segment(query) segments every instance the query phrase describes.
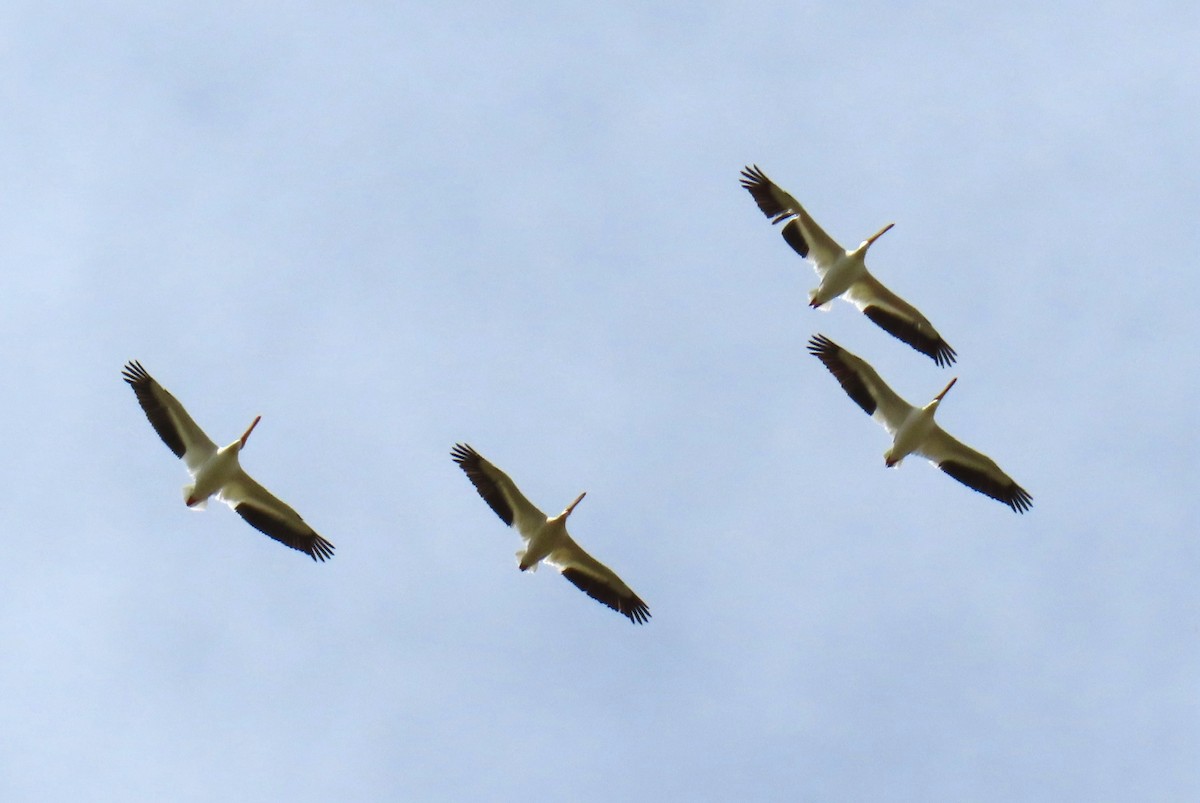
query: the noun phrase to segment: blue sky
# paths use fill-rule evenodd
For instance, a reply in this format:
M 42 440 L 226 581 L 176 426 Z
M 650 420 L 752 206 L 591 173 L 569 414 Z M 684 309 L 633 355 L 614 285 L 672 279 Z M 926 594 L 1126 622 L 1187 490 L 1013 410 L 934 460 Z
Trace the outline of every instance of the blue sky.
M 0 316 L 8 381 L 0 527 L 9 539 L 0 613 L 0 797 L 6 800 L 868 800 L 1176 800 L 1200 797 L 1200 551 L 1196 494 L 1200 177 L 1200 13 L 1194 4 L 710 4 L 695 6 L 507 4 L 97 4 L 75 7 L 15 2 L 0 10 Z M 334 561 L 319 566 L 255 533 L 223 505 L 196 515 L 181 504 L 186 472 L 154 434 L 118 372 L 135 357 L 223 444 L 263 414 L 242 464 L 338 547 Z M 870 252 L 875 275 L 926 312 L 960 356 L 952 371 L 940 370 L 839 302 L 827 314 L 804 307 L 815 275 L 778 237 L 736 181 L 746 163 L 757 163 L 846 245 L 896 221 Z M 993 457 L 1034 495 L 1033 511 L 1020 517 L 916 460 L 885 470 L 886 434 L 851 403 L 803 344 L 819 330 L 871 362 L 902 396 L 921 404 L 959 375 L 938 416 L 944 428 Z M 547 570 L 522 576 L 512 555 L 519 545 L 448 457 L 455 441 L 471 442 L 548 511 L 587 491 L 571 533 L 646 599 L 654 620 L 635 628 Z

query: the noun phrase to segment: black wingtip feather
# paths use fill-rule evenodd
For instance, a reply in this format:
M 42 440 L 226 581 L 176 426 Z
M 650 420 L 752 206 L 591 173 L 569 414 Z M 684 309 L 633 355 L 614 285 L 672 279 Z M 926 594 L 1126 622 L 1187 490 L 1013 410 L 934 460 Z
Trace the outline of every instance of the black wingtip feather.
M 859 375 L 849 367 L 842 355 L 847 352 L 834 342 L 822 334 L 817 334 L 810 339 L 807 346 L 809 353 L 818 358 L 833 375 L 853 401 L 869 415 L 873 415 L 876 408 L 876 402 Z
M 498 486 L 483 470 L 481 456 L 469 445 L 458 443 L 451 450 L 452 459 L 459 465 L 475 487 L 478 493 L 497 515 L 509 526 L 513 526 L 514 512 Z
M 308 553 L 314 560 L 323 562 L 333 557 L 335 546 L 318 535 L 313 544 L 312 551 Z
M 130 360 L 124 367 L 122 371 L 122 378 L 131 385 L 136 385 L 142 382 L 147 382 L 152 381 L 150 376 L 138 360 Z

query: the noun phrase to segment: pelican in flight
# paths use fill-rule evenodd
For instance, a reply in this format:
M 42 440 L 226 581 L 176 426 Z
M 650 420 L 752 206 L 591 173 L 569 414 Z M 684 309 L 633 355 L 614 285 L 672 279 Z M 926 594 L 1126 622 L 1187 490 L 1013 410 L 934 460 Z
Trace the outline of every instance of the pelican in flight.
M 220 449 L 192 419 L 184 407 L 151 376 L 138 361 L 131 361 L 123 368 L 122 377 L 132 388 L 138 401 L 156 432 L 176 456 L 182 458 L 194 481 L 183 488 L 185 503 L 191 509 L 203 509 L 214 494 L 228 505 L 252 526 L 270 537 L 319 561 L 333 557 L 334 546 L 319 535 L 289 506 L 277 498 L 247 474 L 239 465 L 238 455 L 261 417 L 257 416 L 240 438 Z
M 566 520 L 587 492 L 582 493 L 557 516 L 549 517 L 527 500 L 511 479 L 468 445 L 456 444 L 451 451 L 452 458 L 462 469 L 485 501 L 506 524 L 517 529 L 526 545 L 517 554 L 519 570 L 535 569 L 542 560 L 556 567 L 565 578 L 591 597 L 627 617 L 635 624 L 645 623 L 651 616 L 647 605 L 611 570 L 583 550 L 567 533 Z
M 872 321 L 890 334 L 933 359 L 938 366 L 949 366 L 955 362 L 957 352 L 944 341 L 925 316 L 877 280 L 866 268 L 865 258 L 868 248 L 895 224 L 890 223 L 864 241 L 853 251 L 846 250 L 822 230 L 796 199 L 776 185 L 756 166 L 743 168 L 740 183 L 752 196 L 762 212 L 775 223 L 786 222 L 781 232 L 784 238 L 797 253 L 811 261 L 820 280 L 818 287 L 810 292 L 810 307 L 825 309 L 834 298 L 841 296 L 856 306 Z
M 853 401 L 893 435 L 893 445 L 883 453 L 887 467 L 897 466 L 908 454 L 915 453 L 927 458 L 945 473 L 967 486 L 1007 505 L 1015 512 L 1024 513 L 1032 505 L 1032 497 L 1006 474 L 987 456 L 965 445 L 941 429 L 933 419 L 938 406 L 957 379 L 956 377 L 922 409 L 910 405 L 890 388 L 870 365 L 819 333 L 809 340 L 808 351 L 822 361 Z

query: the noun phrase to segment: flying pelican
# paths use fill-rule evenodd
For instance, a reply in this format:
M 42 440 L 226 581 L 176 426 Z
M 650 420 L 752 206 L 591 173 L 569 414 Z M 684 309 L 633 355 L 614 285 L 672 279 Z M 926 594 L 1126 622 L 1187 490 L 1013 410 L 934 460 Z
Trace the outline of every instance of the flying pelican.
M 317 560 L 324 561 L 333 556 L 334 546 L 320 536 L 289 506 L 277 498 L 248 475 L 239 465 L 238 454 L 262 416 L 257 416 L 240 438 L 227 446 L 219 448 L 192 419 L 184 407 L 152 377 L 138 361 L 131 361 L 123 368 L 122 377 L 132 387 L 138 401 L 156 432 L 176 456 L 182 458 L 195 481 L 183 487 L 184 502 L 191 509 L 203 509 L 211 496 L 216 495 L 252 526 L 272 538 Z
M 786 221 L 781 233 L 795 251 L 811 261 L 820 280 L 818 287 L 810 292 L 810 307 L 823 308 L 840 295 L 855 305 L 872 321 L 890 334 L 933 359 L 938 366 L 949 366 L 955 362 L 956 352 L 944 341 L 925 316 L 878 281 L 865 267 L 865 258 L 868 248 L 895 224 L 890 223 L 864 241 L 853 251 L 846 250 L 821 229 L 796 199 L 776 185 L 756 166 L 743 168 L 740 183 L 752 196 L 763 213 L 775 223 Z
M 651 617 L 647 605 L 611 570 L 583 550 L 566 532 L 566 519 L 587 493 L 582 493 L 557 516 L 549 517 L 527 500 L 511 479 L 468 445 L 456 444 L 451 452 L 452 459 L 460 466 L 485 501 L 507 525 L 516 527 L 526 545 L 517 552 L 519 570 L 535 569 L 542 559 L 558 568 L 564 577 L 591 597 L 627 617 L 635 624 L 643 624 Z
M 1018 485 L 987 456 L 965 445 L 941 429 L 933 419 L 941 401 L 958 379 L 955 378 L 923 408 L 914 407 L 897 395 L 868 363 L 844 349 L 823 335 L 818 334 L 810 339 L 807 350 L 822 361 L 853 401 L 883 426 L 894 436 L 893 445 L 883 453 L 887 467 L 897 466 L 910 452 L 924 456 L 950 476 L 967 486 L 1007 505 L 1015 512 L 1024 513 L 1032 504 L 1032 496 Z

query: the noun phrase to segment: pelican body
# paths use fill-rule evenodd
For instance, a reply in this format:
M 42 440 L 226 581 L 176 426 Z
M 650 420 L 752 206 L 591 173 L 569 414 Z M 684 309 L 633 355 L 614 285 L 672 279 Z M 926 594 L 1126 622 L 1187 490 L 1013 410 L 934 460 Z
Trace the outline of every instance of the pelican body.
M 254 528 L 285 545 L 309 555 L 315 561 L 324 561 L 333 556 L 334 546 L 319 535 L 289 506 L 277 498 L 240 468 L 239 454 L 262 417 L 258 415 L 239 439 L 223 447 L 218 447 L 193 420 L 181 403 L 152 378 L 139 362 L 133 360 L 124 367 L 122 377 L 131 386 L 151 425 L 175 455 L 183 460 L 194 481 L 183 487 L 184 502 L 190 509 L 203 510 L 214 495 L 227 504 Z
M 827 265 L 817 287 L 810 291 L 810 308 L 827 308 L 830 302 L 844 294 L 857 283 L 864 281 L 870 274 L 866 267 L 865 261 L 867 250 L 876 240 L 893 227 L 895 223 L 890 223 L 863 241 L 853 250 L 839 250 L 832 262 Z M 784 231 L 794 234 L 800 231 L 800 221 L 796 219 L 792 228 L 785 227 Z
M 934 360 L 940 367 L 955 363 L 956 354 L 921 312 L 886 287 L 868 271 L 865 262 L 867 251 L 875 241 L 895 225 L 891 222 L 863 241 L 853 250 L 844 249 L 818 225 L 797 200 L 773 182 L 756 166 L 743 168 L 740 183 L 751 195 L 762 212 L 775 224 L 784 223 L 781 233 L 786 242 L 800 255 L 811 262 L 819 278 L 819 285 L 809 293 L 810 307 L 825 309 L 834 298 L 842 297 L 852 303 L 880 328 Z
M 554 551 L 563 549 L 571 539 L 566 528 L 567 518 L 582 499 L 587 495 L 583 492 L 559 514 L 546 520 L 544 525 L 532 531 L 524 547 L 516 553 L 518 560 L 518 567 L 522 572 L 531 569 L 536 571 L 537 565 L 543 560 L 549 557 Z
M 931 402 L 921 408 L 911 407 L 901 423 L 896 428 L 892 445 L 885 453 L 885 466 L 894 468 L 908 455 L 917 450 L 933 433 L 936 426 L 934 416 L 941 401 L 957 380 L 956 376 Z
M 183 486 L 185 503 L 189 508 L 204 509 L 210 497 L 218 492 L 238 476 L 241 469 L 238 457 L 250 434 L 262 418 L 258 415 L 241 437 L 228 445 L 218 449 L 205 460 L 199 464 L 193 474 L 194 482 Z
M 516 552 L 520 571 L 534 570 L 542 560 L 555 566 L 566 579 L 594 599 L 627 617 L 635 624 L 644 624 L 650 617 L 648 606 L 613 571 L 586 552 L 567 533 L 566 520 L 587 493 L 581 493 L 559 515 L 548 517 L 528 500 L 509 477 L 466 444 L 456 444 L 451 451 L 452 458 L 462 469 L 483 499 L 506 524 L 517 529 L 524 542 L 524 548 Z
M 918 408 L 908 403 L 892 390 L 869 364 L 820 333 L 809 340 L 808 351 L 819 359 L 834 376 L 850 398 L 894 436 L 892 444 L 884 453 L 885 466 L 895 467 L 909 454 L 918 454 L 927 458 L 945 473 L 974 490 L 1008 505 L 1014 512 L 1023 513 L 1031 507 L 1032 497 L 987 456 L 960 442 L 939 427 L 934 418 L 939 405 L 956 382 L 956 377 L 924 407 Z

